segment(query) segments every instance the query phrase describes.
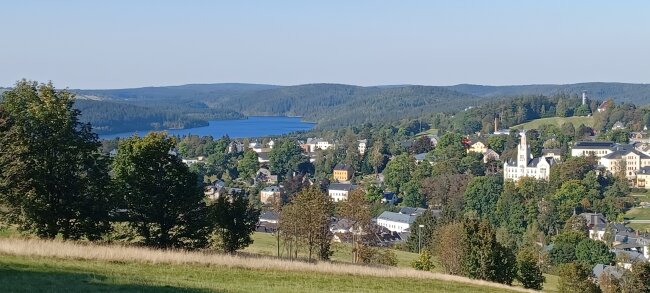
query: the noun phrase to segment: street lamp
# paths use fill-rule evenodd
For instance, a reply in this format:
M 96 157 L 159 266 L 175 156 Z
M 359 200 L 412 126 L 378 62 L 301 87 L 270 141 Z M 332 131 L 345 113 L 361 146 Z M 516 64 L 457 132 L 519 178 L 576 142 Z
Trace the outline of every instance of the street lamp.
M 418 228 L 418 254 L 422 253 L 421 252 L 421 228 L 425 227 L 423 226 L 425 225 L 419 225 Z

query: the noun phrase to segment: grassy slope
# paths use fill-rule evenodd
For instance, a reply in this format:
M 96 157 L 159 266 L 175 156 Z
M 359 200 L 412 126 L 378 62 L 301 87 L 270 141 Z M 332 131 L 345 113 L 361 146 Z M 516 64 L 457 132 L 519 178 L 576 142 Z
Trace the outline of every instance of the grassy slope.
M 593 126 L 594 121 L 594 117 L 552 117 L 550 118 L 543 118 L 534 120 L 521 124 L 511 127 L 517 129 L 536 129 L 540 127 L 538 126 L 545 125 L 555 125 L 559 127 L 563 124 L 567 122 L 571 122 L 576 128 L 581 124 L 588 126 Z
M 470 285 L 452 282 L 403 278 L 392 278 L 289 272 L 227 268 L 216 266 L 196 265 L 127 263 L 99 261 L 58 259 L 38 257 L 24 257 L 3 255 L 0 259 L 0 282 L 5 290 L 11 292 L 88 292 L 92 291 L 147 292 L 322 292 L 396 292 L 408 287 L 410 292 L 508 292 L 508 290 Z
M 254 233 L 253 235 L 254 243 L 245 249 L 243 252 L 271 256 L 277 256 L 277 240 L 272 234 L 266 233 Z M 335 243 L 333 247 L 334 253 L 332 257 L 332 261 L 351 262 L 351 246 L 347 244 Z M 399 250 L 392 250 L 396 255 L 399 267 L 410 267 L 411 262 L 419 256 L 415 253 L 412 253 Z

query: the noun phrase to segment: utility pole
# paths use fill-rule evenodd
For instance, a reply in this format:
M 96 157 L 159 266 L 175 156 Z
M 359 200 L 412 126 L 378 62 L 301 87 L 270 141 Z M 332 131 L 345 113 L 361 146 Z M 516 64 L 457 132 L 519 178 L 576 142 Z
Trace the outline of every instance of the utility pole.
M 422 253 L 421 252 L 421 228 L 425 227 L 423 226 L 425 225 L 419 225 L 418 230 L 418 254 Z

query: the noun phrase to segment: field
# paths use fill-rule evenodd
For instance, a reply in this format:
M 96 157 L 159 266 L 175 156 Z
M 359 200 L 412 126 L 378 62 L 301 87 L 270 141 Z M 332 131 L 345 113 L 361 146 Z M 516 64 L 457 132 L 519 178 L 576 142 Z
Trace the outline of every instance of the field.
M 552 117 L 546 118 L 537 119 L 521 124 L 510 127 L 516 129 L 523 129 L 527 130 L 532 129 L 538 129 L 542 125 L 555 125 L 559 127 L 563 124 L 567 122 L 571 122 L 576 128 L 581 124 L 588 126 L 593 126 L 594 121 L 594 117 Z
M 0 282 L 6 292 L 70 292 L 109 291 L 132 292 L 349 292 L 369 292 L 378 293 L 403 291 L 405 287 L 411 292 L 508 292 L 525 290 L 461 277 L 396 268 L 365 267 L 346 264 L 289 262 L 268 258 L 245 258 L 236 256 L 176 251 L 165 251 L 140 248 L 115 246 L 103 246 L 54 241 L 26 240 L 7 238 L 1 238 L 0 243 Z
M 245 249 L 243 252 L 268 256 L 277 256 L 277 240 L 272 234 L 266 233 L 256 233 L 253 234 L 254 243 Z M 347 244 L 335 243 L 333 247 L 334 253 L 332 257 L 332 261 L 343 262 L 351 262 L 351 245 Z M 411 262 L 419 256 L 415 253 L 412 253 L 399 250 L 392 250 L 396 255 L 399 267 L 410 267 Z M 305 257 L 307 256 L 304 253 L 299 255 Z

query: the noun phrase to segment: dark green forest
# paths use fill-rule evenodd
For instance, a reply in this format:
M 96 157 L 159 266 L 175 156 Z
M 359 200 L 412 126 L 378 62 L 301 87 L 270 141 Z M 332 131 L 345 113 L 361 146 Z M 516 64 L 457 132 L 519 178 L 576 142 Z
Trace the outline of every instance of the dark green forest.
M 455 129 L 487 130 L 497 115 L 504 127 L 543 117 L 581 115 L 595 110 L 598 102 L 611 98 L 615 101 L 645 105 L 650 101 L 650 85 L 615 83 L 589 83 L 561 85 L 483 86 L 466 84 L 447 87 L 409 85 L 366 87 L 338 84 L 312 84 L 293 86 L 230 83 L 226 84 L 196 84 L 177 86 L 103 90 L 72 90 L 78 97 L 76 107 L 83 111 L 83 122 L 90 122 L 99 134 L 139 130 L 185 128 L 207 125 L 207 120 L 236 119 L 251 115 L 302 116 L 307 120 L 317 122 L 319 130 L 366 123 L 380 124 L 421 117 L 429 113 L 455 113 L 472 106 L 470 111 L 459 113 L 471 119 L 455 119 L 469 125 L 455 125 Z M 584 89 L 588 92 L 590 103 L 587 109 L 578 109 L 580 101 L 579 95 Z M 482 109 L 500 109 L 486 114 Z M 478 110 L 476 106 L 490 104 Z M 561 106 L 560 110 L 555 109 L 559 101 Z

